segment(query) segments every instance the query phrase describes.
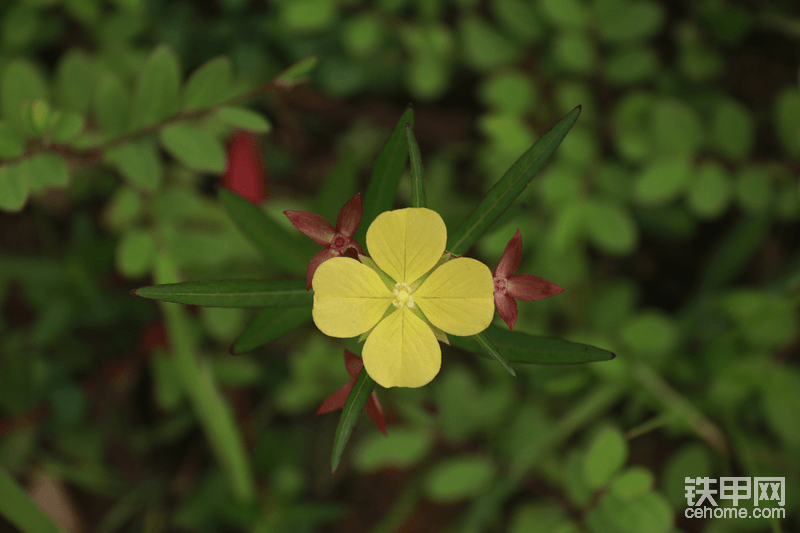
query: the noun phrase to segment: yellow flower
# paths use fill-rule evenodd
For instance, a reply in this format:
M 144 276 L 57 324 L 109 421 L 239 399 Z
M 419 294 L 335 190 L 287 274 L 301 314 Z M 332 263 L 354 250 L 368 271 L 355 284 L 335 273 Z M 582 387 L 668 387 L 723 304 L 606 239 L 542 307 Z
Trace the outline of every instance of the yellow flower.
M 441 350 L 431 327 L 415 313 L 420 311 L 433 326 L 453 335 L 466 336 L 477 334 L 488 327 L 494 315 L 493 280 L 490 269 L 475 259 L 457 258 L 441 264 L 420 284 L 419 279 L 436 266 L 445 250 L 447 235 L 445 224 L 437 212 L 424 208 L 409 208 L 381 213 L 367 230 L 366 242 L 369 253 L 379 268 L 392 279 L 391 289 L 372 268 L 351 258 L 338 257 L 327 260 L 318 267 L 312 281 L 314 291 L 313 318 L 316 325 L 326 335 L 341 338 L 355 337 L 371 330 L 363 349 L 363 364 L 370 377 L 383 387 L 419 387 L 431 382 L 441 367 Z

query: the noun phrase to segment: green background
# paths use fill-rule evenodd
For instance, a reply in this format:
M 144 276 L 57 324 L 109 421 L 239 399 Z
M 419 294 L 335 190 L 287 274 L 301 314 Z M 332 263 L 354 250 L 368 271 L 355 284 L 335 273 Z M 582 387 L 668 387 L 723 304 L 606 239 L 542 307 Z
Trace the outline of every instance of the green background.
M 563 533 L 790 532 L 800 529 L 800 388 L 798 310 L 800 299 L 800 9 L 794 1 L 516 0 L 201 0 L 29 0 L 4 2 L 0 15 L 0 530 L 130 532 L 194 531 L 321 532 L 365 531 Z M 283 209 L 315 211 L 333 222 L 342 204 L 366 187 L 376 156 L 410 102 L 425 170 L 428 206 L 441 214 L 451 233 L 513 162 L 577 104 L 583 112 L 556 153 L 509 210 L 468 253 L 493 268 L 517 228 L 524 239 L 521 272 L 539 275 L 566 289 L 553 299 L 520 303 L 516 331 L 591 344 L 617 353 L 613 361 L 561 366 L 516 364 L 514 379 L 493 360 L 444 346 L 440 375 L 426 388 L 377 390 L 389 424 L 387 439 L 362 415 L 336 474 L 330 473 L 330 456 L 338 415 L 313 416 L 320 402 L 350 379 L 343 365 L 344 343 L 321 335 L 304 315 L 292 319 L 304 325 L 243 356 L 227 353 L 256 311 L 158 304 L 132 296 L 130 290 L 155 283 L 233 278 L 304 278 L 307 262 L 319 247 L 291 228 Z M 237 127 L 254 131 L 262 144 L 270 194 L 262 209 L 288 237 L 263 255 L 239 231 L 215 193 L 225 166 L 225 142 Z M 685 519 L 684 477 L 786 476 L 786 519 Z M 280 85 L 219 110 L 218 105 L 273 81 L 286 67 L 315 54 L 316 67 L 285 75 Z M 411 205 L 409 169 L 398 187 L 395 208 Z M 30 502 L 37 501 L 56 515 L 55 525 Z

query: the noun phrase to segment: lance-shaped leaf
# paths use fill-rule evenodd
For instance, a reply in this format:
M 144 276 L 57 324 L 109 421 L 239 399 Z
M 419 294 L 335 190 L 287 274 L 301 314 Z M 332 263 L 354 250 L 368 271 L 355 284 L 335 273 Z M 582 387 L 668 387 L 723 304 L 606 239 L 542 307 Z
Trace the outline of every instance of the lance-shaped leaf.
M 172 48 L 166 45 L 161 45 L 151 53 L 139 74 L 137 81 L 133 104 L 133 119 L 135 127 L 141 127 L 156 123 L 169 117 L 175 110 L 180 88 L 181 75 L 178 57 Z
M 230 349 L 230 354 L 237 355 L 254 349 L 276 339 L 311 320 L 312 316 L 311 307 L 296 307 L 294 308 L 265 308 L 257 313 Z
M 425 186 L 424 179 L 424 173 L 421 161 L 421 154 L 411 125 L 406 122 L 405 129 L 408 147 L 411 170 L 412 186 L 412 207 L 427 207 Z
M 218 193 L 219 199 L 231 218 L 246 238 L 266 257 L 269 262 L 274 263 L 295 274 L 306 274 L 310 260 L 318 250 L 311 242 L 301 236 L 296 238 L 273 220 L 259 208 L 240 196 L 230 191 L 221 188 Z
M 451 235 L 446 249 L 456 255 L 463 255 L 492 225 L 523 191 L 528 184 L 560 144 L 576 121 L 582 106 L 578 106 L 562 119 L 555 127 L 542 137 L 518 159 L 489 191 L 474 210 Z
M 183 110 L 194 110 L 208 108 L 223 102 L 230 92 L 232 83 L 233 69 L 231 60 L 225 56 L 219 56 L 205 63 L 196 69 L 189 78 L 183 91 Z
M 414 122 L 413 109 L 409 107 L 401 117 L 397 125 L 378 157 L 376 162 L 364 197 L 362 221 L 355 238 L 359 242 L 364 242 L 367 229 L 376 217 L 381 213 L 392 209 L 399 182 L 402 176 L 408 154 L 408 148 L 405 131 L 406 123 L 413 128 Z
M 584 363 L 610 360 L 617 356 L 609 351 L 589 345 L 562 340 L 530 335 L 519 332 L 511 332 L 492 326 L 485 331 L 490 336 L 498 350 L 502 352 L 510 362 L 533 364 L 567 364 Z M 483 353 L 483 349 L 476 339 L 469 337 L 461 337 L 449 336 L 452 345 L 465 350 L 477 353 Z
M 334 442 L 331 460 L 331 466 L 332 474 L 337 469 L 343 452 L 352 432 L 352 430 L 361 412 L 365 407 L 368 400 L 375 386 L 375 382 L 370 378 L 365 369 L 362 369 L 348 397 L 342 412 L 336 432 Z
M 32 501 L 25 492 L 4 469 L 0 469 L 0 514 L 20 531 L 27 533 L 63 533 L 63 530 L 59 527 L 43 512 L 41 508 Z
M 143 287 L 132 291 L 134 295 L 155 300 L 211 307 L 311 307 L 313 300 L 313 291 L 307 291 L 304 280 L 222 280 L 214 281 L 187 282 Z
M 482 349 L 496 360 L 507 371 L 516 378 L 516 374 L 509 362 L 504 355 L 498 348 L 494 342 L 485 331 L 473 336 L 473 339 L 479 344 Z

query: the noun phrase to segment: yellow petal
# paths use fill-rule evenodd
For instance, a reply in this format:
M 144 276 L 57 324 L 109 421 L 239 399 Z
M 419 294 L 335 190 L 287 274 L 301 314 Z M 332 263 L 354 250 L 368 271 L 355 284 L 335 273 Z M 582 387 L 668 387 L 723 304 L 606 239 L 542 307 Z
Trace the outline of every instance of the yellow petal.
M 439 261 L 445 248 L 447 235 L 446 226 L 438 213 L 426 208 L 408 208 L 381 213 L 367 230 L 366 241 L 369 253 L 380 268 L 397 282 L 411 284 L 433 267 Z
M 362 354 L 364 366 L 370 377 L 383 387 L 421 387 L 430 382 L 438 373 L 441 365 L 441 351 L 431 328 L 405 307 L 382 320 L 370 334 L 365 343 Z
M 488 267 L 476 260 L 468 258 L 456 258 L 438 267 L 422 284 L 414 293 L 414 302 L 418 304 L 428 320 L 434 325 L 447 333 L 459 336 L 467 336 L 477 334 L 488 327 L 494 315 L 493 279 Z
M 332 337 L 347 338 L 362 334 L 377 324 L 392 301 L 392 294 L 375 271 L 352 258 L 338 257 L 325 261 L 317 268 L 312 281 L 314 296 L 312 316 L 317 327 L 325 334 Z

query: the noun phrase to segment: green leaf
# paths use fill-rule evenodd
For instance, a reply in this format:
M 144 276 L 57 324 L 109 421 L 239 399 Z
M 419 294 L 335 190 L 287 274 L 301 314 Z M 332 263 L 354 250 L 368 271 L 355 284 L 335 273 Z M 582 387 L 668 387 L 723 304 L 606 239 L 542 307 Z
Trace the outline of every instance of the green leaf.
M 800 92 L 796 89 L 786 89 L 776 98 L 774 112 L 774 120 L 779 140 L 783 146 L 788 152 L 796 157 L 800 156 Z
M 634 466 L 624 471 L 613 480 L 610 487 L 614 495 L 622 501 L 630 501 L 639 497 L 653 489 L 654 481 L 654 477 L 650 470 L 640 466 Z
M 304 59 L 292 65 L 279 74 L 275 81 L 283 85 L 292 86 L 304 82 L 314 69 L 319 61 L 319 57 L 315 55 Z
M 555 127 L 542 137 L 518 159 L 490 190 L 475 209 L 450 236 L 447 250 L 456 255 L 463 255 L 492 225 L 522 192 L 535 175 L 559 145 L 577 119 L 581 109 L 579 105 L 558 123 Z
M 653 160 L 642 170 L 634 185 L 634 197 L 638 203 L 649 206 L 666 203 L 676 198 L 682 193 L 689 182 L 692 170 L 689 158 L 682 156 L 671 156 Z
M 638 227 L 628 211 L 616 202 L 607 200 L 591 199 L 584 206 L 585 225 L 591 242 L 603 252 L 613 255 L 625 255 L 633 252 L 636 248 L 639 236 Z
M 620 333 L 623 340 L 633 351 L 643 355 L 656 356 L 664 355 L 673 348 L 680 337 L 678 328 L 669 315 L 658 310 L 647 310 L 628 320 L 622 328 Z
M 189 78 L 184 89 L 182 98 L 184 110 L 198 110 L 212 107 L 225 101 L 230 95 L 232 83 L 233 69 L 231 61 L 227 56 L 220 56 L 208 61 L 196 69 Z
M 131 116 L 131 106 L 129 94 L 118 77 L 114 74 L 109 72 L 102 77 L 98 85 L 94 103 L 95 115 L 98 123 L 105 132 L 112 135 L 124 132 L 129 127 Z
M 773 193 L 772 175 L 769 169 L 763 166 L 741 166 L 734 183 L 736 196 L 739 204 L 745 212 L 754 213 L 761 213 L 767 211 L 772 203 Z
M 153 263 L 155 255 L 155 245 L 152 238 L 149 233 L 140 229 L 130 229 L 122 235 L 117 247 L 115 257 L 116 268 L 125 278 L 134 279 L 142 277 L 149 272 Z
M 593 510 L 587 514 L 587 523 L 591 531 L 613 531 L 617 533 L 667 533 L 673 530 L 673 514 L 667 502 L 658 493 L 650 492 L 632 501 L 622 501 L 612 493 L 607 493 Z
M 106 162 L 114 166 L 127 181 L 136 188 L 150 192 L 156 192 L 163 178 L 164 171 L 161 158 L 157 152 L 154 143 L 147 140 L 140 140 L 131 142 L 107 151 L 104 155 Z
M 491 337 L 494 343 L 503 353 L 508 361 L 531 364 L 571 364 L 610 360 L 616 357 L 614 353 L 593 346 L 556 339 L 534 336 L 519 332 L 511 332 L 491 325 L 486 331 Z M 450 336 L 450 341 L 453 346 L 476 353 L 483 353 L 482 348 L 474 338 Z
M 358 187 L 359 167 L 358 160 L 353 150 L 346 150 L 338 156 L 338 162 L 327 174 L 323 185 L 316 196 L 312 211 L 318 214 L 327 220 L 335 220 L 341 207 L 355 195 Z
M 57 101 L 61 109 L 84 114 L 88 111 L 97 78 L 96 68 L 93 59 L 82 50 L 73 48 L 64 54 L 58 65 L 55 83 Z
M 269 121 L 259 113 L 249 109 L 241 107 L 223 107 L 217 112 L 217 116 L 225 122 L 235 127 L 258 133 L 268 133 L 271 129 L 271 125 Z
M 554 24 L 560 26 L 573 28 L 582 26 L 587 21 L 587 11 L 584 3 L 580 0 L 542 0 L 540 3 L 543 14 Z
M 661 99 L 656 102 L 651 110 L 651 133 L 654 144 L 661 153 L 672 154 L 691 154 L 697 151 L 702 145 L 705 136 L 700 118 L 694 110 L 685 103 L 676 99 Z
M 515 115 L 524 114 L 532 108 L 536 101 L 538 91 L 531 77 L 521 71 L 512 71 L 508 72 L 502 72 L 487 78 L 479 88 L 479 95 L 484 104 L 502 113 Z
M 698 218 L 717 218 L 726 210 L 730 203 L 731 195 L 730 179 L 724 167 L 714 162 L 704 163 L 698 170 L 695 179 L 690 181 L 687 199 L 689 208 Z
M 639 40 L 643 40 L 656 34 L 660 29 L 665 18 L 664 8 L 659 4 L 650 0 L 629 1 L 613 3 L 611 8 L 598 10 L 599 34 L 604 41 L 611 42 L 617 42 Z
M 30 499 L 25 492 L 4 469 L 0 469 L 0 513 L 5 519 L 25 533 L 64 533 L 42 510 L 39 506 Z
M 584 457 L 584 476 L 589 486 L 596 489 L 606 485 L 627 460 L 628 448 L 624 435 L 618 430 L 614 428 L 605 428 L 594 437 L 588 448 Z
M 58 142 L 65 142 L 73 139 L 83 131 L 85 121 L 82 114 L 75 112 L 68 112 L 59 115 L 54 121 L 52 128 L 52 139 Z
M 477 496 L 493 479 L 496 473 L 496 468 L 488 457 L 457 457 L 444 460 L 436 465 L 427 475 L 423 486 L 427 497 L 438 503 L 452 503 Z
M 220 141 L 209 132 L 187 123 L 180 123 L 165 128 L 160 131 L 160 142 L 167 152 L 188 168 L 201 172 L 220 173 L 224 172 L 227 164 L 225 150 Z
M 708 261 L 701 285 L 706 290 L 722 286 L 734 280 L 745 267 L 756 252 L 762 246 L 771 226 L 772 219 L 767 212 L 747 217 L 741 219 L 734 225 Z
M 62 157 L 54 153 L 41 153 L 27 160 L 20 164 L 21 170 L 27 174 L 29 186 L 31 192 L 38 192 L 51 187 L 66 187 L 69 182 L 69 171 L 66 163 Z
M 304 236 L 296 238 L 273 220 L 263 211 L 244 198 L 224 188 L 220 188 L 218 194 L 219 200 L 231 218 L 242 233 L 264 256 L 270 263 L 274 263 L 292 273 L 305 275 L 312 257 L 318 250 L 316 245 L 311 241 L 306 240 Z
M 142 201 L 139 195 L 128 187 L 123 185 L 116 190 L 106 205 L 103 214 L 103 220 L 106 225 L 115 231 L 119 231 L 127 227 L 134 225 L 140 218 L 142 211 Z
M 213 281 L 187 282 L 163 285 L 148 286 L 134 290 L 132 294 L 142 297 L 161 301 L 212 307 L 293 307 L 312 306 L 313 292 L 306 290 L 305 280 L 221 280 Z
M 160 45 L 151 53 L 138 76 L 133 105 L 133 122 L 135 127 L 142 127 L 157 123 L 171 116 L 175 110 L 179 94 L 181 75 L 178 57 L 169 45 Z
M 557 35 L 554 40 L 552 53 L 560 68 L 569 72 L 578 73 L 588 75 L 593 71 L 598 62 L 597 55 L 596 44 L 588 35 L 581 31 L 575 30 L 564 31 Z
M 627 85 L 644 81 L 654 77 L 659 71 L 659 57 L 652 48 L 640 46 L 636 46 L 612 52 L 606 60 L 604 67 L 604 78 L 612 84 L 621 85 Z
M 22 170 L 21 165 L 14 165 L 0 167 L 0 209 L 12 212 L 18 212 L 22 210 L 28 200 L 29 191 L 28 174 Z
M 406 123 L 405 130 L 407 141 L 411 168 L 412 188 L 412 207 L 427 207 L 424 175 L 419 148 L 410 123 Z
M 783 369 L 774 372 L 772 378 L 764 388 L 762 397 L 763 415 L 772 430 L 787 446 L 796 447 L 800 444 L 800 428 L 796 422 L 800 413 L 800 396 L 797 392 L 800 385 L 800 375 L 795 370 Z
M 247 352 L 272 341 L 301 326 L 311 320 L 311 307 L 298 307 L 296 308 L 265 308 L 258 312 L 241 334 L 229 351 L 235 355 Z
M 0 121 L 0 160 L 15 158 L 24 152 L 25 145 L 23 135 L 6 121 Z
M 371 433 L 362 440 L 353 452 L 352 457 L 354 466 L 360 473 L 372 473 L 385 468 L 391 468 L 407 470 L 417 464 L 429 453 L 433 446 L 431 435 L 424 429 L 393 428 L 386 437 L 379 433 Z
M 17 129 L 22 129 L 22 119 L 20 115 L 20 105 L 25 101 L 41 100 L 48 101 L 48 88 L 46 80 L 37 67 L 25 59 L 16 59 L 7 64 L 3 72 L 0 82 L 0 108 L 8 123 Z
M 750 112 L 743 104 L 731 98 L 725 98 L 717 101 L 711 117 L 710 133 L 712 141 L 722 154 L 733 159 L 740 159 L 749 155 L 753 146 L 755 130 L 754 121 Z M 797 134 L 800 138 L 800 128 Z
M 334 473 L 338 467 L 342 455 L 345 447 L 359 416 L 364 409 L 369 398 L 375 386 L 374 380 L 367 373 L 363 367 L 348 397 L 342 412 L 335 434 L 331 460 L 331 472 Z
M 409 107 L 401 117 L 378 157 L 373 170 L 368 187 L 364 195 L 362 220 L 356 235 L 356 240 L 363 243 L 367 228 L 381 212 L 392 210 L 399 182 L 403 172 L 408 154 L 408 146 L 405 133 L 405 129 L 407 122 L 413 129 L 414 121 L 413 109 Z
M 492 339 L 491 339 L 485 331 L 472 336 L 482 349 L 491 356 L 510 374 L 515 377 L 517 375 L 502 352 L 498 348 Z
M 477 15 L 471 14 L 463 17 L 459 23 L 459 31 L 462 43 L 461 49 L 463 61 L 474 69 L 481 70 L 493 69 L 518 61 L 523 49 L 516 43 L 508 38 L 486 19 Z

